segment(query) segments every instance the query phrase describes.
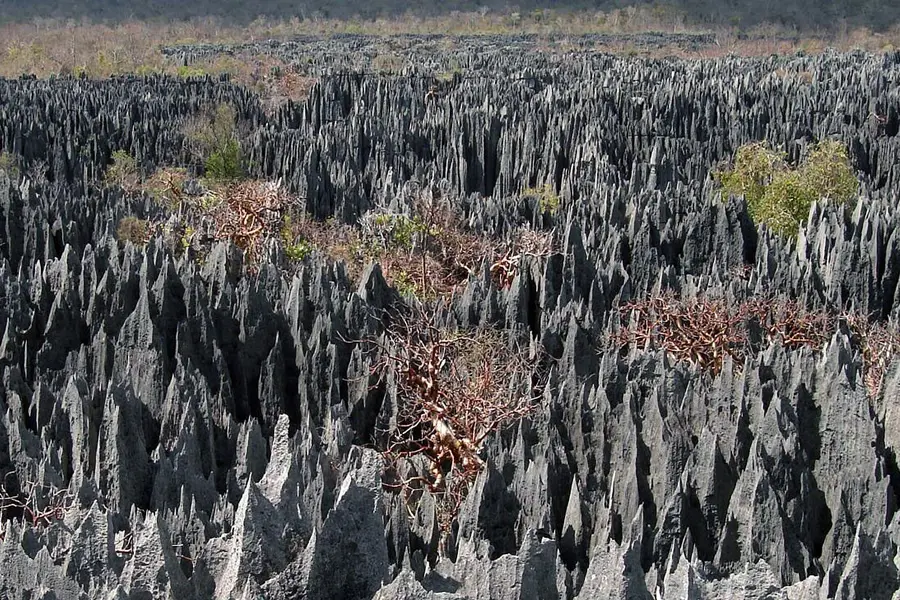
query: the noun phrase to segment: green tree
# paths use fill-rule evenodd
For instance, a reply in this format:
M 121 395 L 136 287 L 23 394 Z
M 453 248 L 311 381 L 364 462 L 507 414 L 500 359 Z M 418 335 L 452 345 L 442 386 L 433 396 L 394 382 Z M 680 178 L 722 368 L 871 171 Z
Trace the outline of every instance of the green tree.
M 738 148 L 732 169 L 713 174 L 721 188 L 723 200 L 727 200 L 730 196 L 742 196 L 747 203 L 749 213 L 756 223 L 763 223 L 778 234 L 792 237 L 796 235 L 803 220 L 807 219 L 812 203 L 821 198 L 841 204 L 852 201 L 858 191 L 859 183 L 854 173 L 846 150 L 839 142 L 827 140 L 813 146 L 804 161 L 796 168 L 790 168 L 786 163 L 782 154 L 775 152 L 762 143 L 753 143 Z

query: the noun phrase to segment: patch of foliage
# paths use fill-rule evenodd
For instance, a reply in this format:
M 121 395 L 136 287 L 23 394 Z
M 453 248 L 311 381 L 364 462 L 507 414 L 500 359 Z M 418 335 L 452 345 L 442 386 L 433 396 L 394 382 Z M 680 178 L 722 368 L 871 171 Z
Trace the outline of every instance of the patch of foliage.
M 852 200 L 858 191 L 859 183 L 854 173 L 845 148 L 839 142 L 828 140 L 813 146 L 805 160 L 797 168 L 792 168 L 786 163 L 784 155 L 770 149 L 763 143 L 751 143 L 738 149 L 731 169 L 713 174 L 721 188 L 723 200 L 727 200 L 730 196 L 744 196 L 750 215 L 756 223 L 763 223 L 778 234 L 792 237 L 797 234 L 801 222 L 808 217 L 810 206 L 818 199 L 823 198 L 842 204 Z
M 12 179 L 18 179 L 20 174 L 20 170 L 16 156 L 8 152 L 2 152 L 0 155 L 0 171 L 4 171 Z
M 211 154 L 205 161 L 205 170 L 206 176 L 214 181 L 231 181 L 240 179 L 244 177 L 246 172 L 243 163 L 243 157 L 239 143 L 236 139 L 232 139 L 225 142 L 223 146 Z
M 285 253 L 288 259 L 293 262 L 300 262 L 310 255 L 315 248 L 310 242 L 302 237 L 295 236 L 291 216 L 287 215 L 283 219 L 284 225 L 281 231 L 281 237 Z
M 433 312 L 420 308 L 411 308 L 390 316 L 392 322 L 382 338 L 359 341 L 373 363 L 369 371 L 385 385 L 391 380 L 396 386 L 396 420 L 380 435 L 376 446 L 385 458 L 384 486 L 389 491 L 402 495 L 412 513 L 423 493 L 431 494 L 443 545 L 452 530 L 460 509 L 475 481 L 486 465 L 482 450 L 486 440 L 530 415 L 538 406 L 545 383 L 537 357 L 523 348 L 511 349 L 506 334 L 492 330 L 454 330 L 438 325 Z
M 149 240 L 151 231 L 151 227 L 149 221 L 132 216 L 128 216 L 120 220 L 117 230 L 117 237 L 122 243 L 130 242 L 136 246 L 144 246 Z
M 410 216 L 402 213 L 378 212 L 372 214 L 370 230 L 373 242 L 377 242 L 383 249 L 391 248 L 412 251 L 418 237 L 426 235 L 436 236 L 440 231 L 435 226 L 429 227 L 419 215 Z
M 875 398 L 882 394 L 885 376 L 893 362 L 900 353 L 900 336 L 895 323 L 877 322 L 871 322 L 862 315 L 850 313 L 846 318 L 861 350 L 863 362 L 864 381 L 870 398 Z
M 186 252 L 190 249 L 192 240 L 195 233 L 195 229 L 189 226 L 184 228 L 184 230 L 180 239 L 180 250 L 182 253 Z
M 112 153 L 112 158 L 113 162 L 107 170 L 105 177 L 106 184 L 115 185 L 120 187 L 127 191 L 133 191 L 137 189 L 141 180 L 140 170 L 136 159 L 124 150 L 117 150 Z
M 207 72 L 203 69 L 199 67 L 194 66 L 180 65 L 177 70 L 177 76 L 183 78 L 201 78 L 207 75 Z
M 398 55 L 391 52 L 386 54 L 379 54 L 372 59 L 372 69 L 374 72 L 386 75 L 392 75 L 399 74 L 402 70 L 404 66 L 404 59 Z
M 398 269 L 392 281 L 395 288 L 401 295 L 419 298 L 423 293 L 421 284 L 416 281 L 415 277 L 411 275 L 408 271 Z
M 187 171 L 183 168 L 173 168 L 169 167 L 157 170 L 145 180 L 142 189 L 147 193 L 157 202 L 172 209 L 177 209 L 184 196 L 184 186 L 188 179 Z
M 529 188 L 524 191 L 524 195 L 537 198 L 540 212 L 547 214 L 554 214 L 558 211 L 560 204 L 560 198 L 553 188 L 550 184 L 545 184 L 538 188 Z
M 194 159 L 204 165 L 206 176 L 215 181 L 224 182 L 242 179 L 246 174 L 246 162 L 240 143 L 235 109 L 228 104 L 223 103 L 188 122 L 184 127 L 183 132 L 189 149 Z
M 609 339 L 618 349 L 641 352 L 649 349 L 663 349 L 676 360 L 687 362 L 710 374 L 718 374 L 728 358 L 732 361 L 732 368 L 740 370 L 748 356 L 763 350 L 766 345 L 777 342 L 789 350 L 804 348 L 819 350 L 826 346 L 840 322 L 846 323 L 863 357 L 863 382 L 870 397 L 875 398 L 882 392 L 885 375 L 893 361 L 900 355 L 900 336 L 895 323 L 873 321 L 858 312 L 837 313 L 823 309 L 808 309 L 796 301 L 777 297 L 752 297 L 740 304 L 713 297 L 679 298 L 670 293 L 661 293 L 619 306 L 620 325 Z

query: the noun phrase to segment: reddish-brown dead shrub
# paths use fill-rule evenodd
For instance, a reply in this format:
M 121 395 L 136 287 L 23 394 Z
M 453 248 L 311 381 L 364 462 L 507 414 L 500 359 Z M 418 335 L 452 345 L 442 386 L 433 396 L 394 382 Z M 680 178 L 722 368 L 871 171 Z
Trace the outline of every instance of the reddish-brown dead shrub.
M 837 326 L 838 316 L 826 310 L 808 310 L 794 300 L 758 298 L 733 306 L 718 298 L 679 299 L 669 293 L 622 305 L 619 310 L 623 317 L 623 326 L 612 335 L 613 342 L 621 347 L 663 348 L 677 360 L 684 360 L 714 374 L 721 370 L 725 357 L 731 357 L 740 366 L 752 341 L 750 331 L 755 324 L 766 341 L 779 340 L 785 347 L 793 349 L 804 347 L 820 349 L 827 343 Z M 900 353 L 900 334 L 886 323 L 871 323 L 859 314 L 847 314 L 842 316 L 856 336 L 862 352 L 865 386 L 870 397 L 876 397 L 881 389 L 885 372 L 890 364 Z
M 884 377 L 890 364 L 900 353 L 900 333 L 890 324 L 882 322 L 872 323 L 862 316 L 856 315 L 848 315 L 846 319 L 852 330 L 858 338 L 861 349 L 864 365 L 864 379 L 868 394 L 873 398 L 878 396 L 882 389 Z
M 495 253 L 496 259 L 492 262 L 490 270 L 496 284 L 502 289 L 510 287 L 520 268 L 521 262 L 525 257 L 545 258 L 557 252 L 555 244 L 551 233 L 537 231 L 529 229 L 524 229 L 516 232 L 511 239 L 498 247 Z
M 385 488 L 409 495 L 426 491 L 435 498 L 439 526 L 447 534 L 470 487 L 485 465 L 479 451 L 488 437 L 531 413 L 536 407 L 540 384 L 533 376 L 533 366 L 523 353 L 510 351 L 501 332 L 490 331 L 454 332 L 440 328 L 420 309 L 409 315 L 398 315 L 382 341 L 367 341 L 375 361 L 370 372 L 383 382 L 390 378 L 396 382 L 396 416 L 390 431 L 382 432 L 386 441 L 382 450 L 389 466 L 385 475 Z M 424 472 L 417 470 L 417 461 L 424 461 Z
M 287 259 L 296 262 L 315 250 L 334 260 L 344 261 L 351 276 L 357 276 L 370 261 L 379 263 L 387 281 L 400 291 L 422 300 L 431 300 L 449 295 L 487 264 L 494 281 L 501 289 L 509 287 L 525 257 L 544 258 L 556 252 L 553 233 L 525 229 L 515 230 L 505 242 L 471 231 L 456 210 L 440 194 L 430 190 L 416 194 L 405 211 L 377 207 L 367 213 L 356 226 L 309 218 L 302 209 L 303 200 L 288 193 L 279 183 L 253 180 L 228 183 L 205 183 L 208 188 L 202 196 L 191 196 L 184 192 L 188 177 L 185 169 L 168 168 L 159 170 L 145 179 L 140 188 L 177 215 L 177 219 L 161 228 L 168 234 L 175 234 L 180 250 L 191 249 L 203 254 L 214 241 L 231 241 L 243 251 L 249 268 L 254 269 L 262 257 L 264 244 L 275 239 L 283 245 Z M 122 232 L 129 239 L 145 242 L 163 224 L 154 222 L 139 230 L 133 220 L 128 220 Z
M 54 522 L 62 520 L 67 510 L 71 507 L 75 497 L 67 491 L 48 486 L 41 486 L 33 482 L 27 481 L 15 486 L 9 485 L 12 473 L 9 473 L 0 487 L 0 542 L 4 535 L 2 524 L 11 519 L 17 519 L 35 528 L 43 528 Z M 12 488 L 18 487 L 18 493 Z
M 755 299 L 733 306 L 720 298 L 680 299 L 671 294 L 662 294 L 643 300 L 629 303 L 619 308 L 625 324 L 613 336 L 614 341 L 621 346 L 648 347 L 663 348 L 678 360 L 685 360 L 713 373 L 720 371 L 726 357 L 731 357 L 739 364 L 743 361 L 749 342 L 748 329 L 751 322 L 756 322 L 768 340 L 778 339 L 785 347 L 794 348 L 802 346 L 818 348 L 825 344 L 834 329 L 835 319 L 825 311 L 808 311 L 794 301 L 774 299 Z
M 821 348 L 829 339 L 836 327 L 836 317 L 825 310 L 808 310 L 794 300 L 774 299 L 755 299 L 743 303 L 739 308 L 739 313 L 744 321 L 756 319 L 769 340 L 778 339 L 785 346 L 793 349 L 801 347 Z
M 222 194 L 218 202 L 213 202 L 211 207 L 203 217 L 210 220 L 214 238 L 218 241 L 230 240 L 243 251 L 250 262 L 255 262 L 259 257 L 262 242 L 267 239 L 280 236 L 286 214 L 295 207 L 293 200 L 276 182 L 247 181 L 229 185 Z

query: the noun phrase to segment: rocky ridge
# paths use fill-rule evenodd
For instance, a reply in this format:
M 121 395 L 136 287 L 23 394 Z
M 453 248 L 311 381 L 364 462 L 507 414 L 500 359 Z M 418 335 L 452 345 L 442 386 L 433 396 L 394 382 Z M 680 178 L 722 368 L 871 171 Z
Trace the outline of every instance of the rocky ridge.
M 0 177 L 0 375 L 0 472 L 10 482 L 64 491 L 64 510 L 43 521 L 9 515 L 0 534 L 0 596 L 56 598 L 891 598 L 898 589 L 897 442 L 900 374 L 894 361 L 878 397 L 866 396 L 860 349 L 846 328 L 838 328 L 823 348 L 791 350 L 775 343 L 710 377 L 660 351 L 620 353 L 603 342 L 620 323 L 616 306 L 662 289 L 743 299 L 774 289 L 811 306 L 897 319 L 900 247 L 897 212 L 900 54 L 706 61 L 633 60 L 594 55 L 575 61 L 520 62 L 515 55 L 471 57 L 491 67 L 448 82 L 422 76 L 324 75 L 307 100 L 267 114 L 253 95 L 224 81 L 147 78 L 0 81 L 0 143 L 22 159 L 24 178 Z M 561 253 L 524 264 L 509 289 L 499 289 L 488 275 L 474 276 L 454 296 L 443 320 L 464 327 L 489 324 L 544 348 L 555 359 L 540 408 L 529 418 L 490 439 L 485 451 L 487 466 L 467 499 L 445 553 L 427 500 L 411 518 L 399 498 L 381 489 L 382 456 L 369 448 L 369 424 L 392 411 L 390 390 L 381 399 L 348 382 L 363 371 L 366 359 L 349 340 L 379 334 L 378 311 L 395 298 L 376 265 L 352 281 L 344 266 L 315 253 L 289 273 L 276 247 L 258 271 L 248 272 L 236 247 L 218 244 L 201 263 L 174 256 L 159 238 L 140 248 L 115 240 L 114 226 L 123 215 L 162 216 L 153 201 L 96 185 L 113 149 L 125 148 L 147 166 L 189 161 L 178 125 L 207 102 L 231 102 L 253 131 L 245 142 L 258 177 L 277 178 L 305 200 L 310 215 L 353 222 L 377 203 L 390 203 L 412 182 L 444 181 L 471 228 L 501 237 L 519 224 L 556 230 Z M 831 136 L 848 145 L 864 186 L 852 211 L 818 202 L 796 241 L 787 242 L 752 224 L 741 199 L 721 202 L 709 173 L 741 143 L 767 138 L 797 157 L 811 142 Z M 545 214 L 521 190 L 547 183 L 561 194 L 557 213 Z

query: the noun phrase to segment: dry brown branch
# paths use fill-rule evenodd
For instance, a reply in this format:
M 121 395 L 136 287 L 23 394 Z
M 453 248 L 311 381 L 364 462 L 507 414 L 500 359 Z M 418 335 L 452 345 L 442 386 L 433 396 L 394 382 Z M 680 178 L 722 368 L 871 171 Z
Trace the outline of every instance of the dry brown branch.
M 900 332 L 887 323 L 871 323 L 866 318 L 859 315 L 845 315 L 845 319 L 853 332 L 858 337 L 862 353 L 864 365 L 864 379 L 869 397 L 877 397 L 882 389 L 885 374 L 892 361 L 900 354 Z
M 629 303 L 619 309 L 628 324 L 614 335 L 614 340 L 621 346 L 631 345 L 641 348 L 647 346 L 663 348 L 678 360 L 685 360 L 716 373 L 721 369 L 724 359 L 729 356 L 740 362 L 743 358 L 745 334 L 740 327 L 741 317 L 728 309 L 724 301 L 717 299 L 680 300 L 669 293 L 641 301 Z
M 208 213 L 214 225 L 214 236 L 216 240 L 230 240 L 243 251 L 250 262 L 254 262 L 260 257 L 260 246 L 265 239 L 279 235 L 283 225 L 285 213 L 292 207 L 292 200 L 277 183 L 252 181 L 233 184 L 226 189 L 220 200 Z
M 729 356 L 739 364 L 743 361 L 748 343 L 748 324 L 755 320 L 769 341 L 779 340 L 784 346 L 792 349 L 802 347 L 822 348 L 834 330 L 835 318 L 825 311 L 808 311 L 793 300 L 754 299 L 733 307 L 723 300 L 702 298 L 687 300 L 677 298 L 670 294 L 662 294 L 648 299 L 627 304 L 619 308 L 624 320 L 624 326 L 613 335 L 613 340 L 620 346 L 663 348 L 678 360 L 685 360 L 715 374 L 721 369 L 724 359 Z
M 369 342 L 376 360 L 370 371 L 382 381 L 391 375 L 396 382 L 396 418 L 383 449 L 388 465 L 385 478 L 385 488 L 409 495 L 424 489 L 435 497 L 441 529 L 447 533 L 469 488 L 484 467 L 480 452 L 488 436 L 531 413 L 536 406 L 536 388 L 533 384 L 526 390 L 514 390 L 511 382 L 528 373 L 530 365 L 524 357 L 507 349 L 501 334 L 489 332 L 464 333 L 447 331 L 437 326 L 429 315 L 417 310 L 411 315 L 397 315 L 383 342 Z M 415 471 L 415 459 L 424 460 L 426 465 L 423 474 Z M 412 476 L 403 478 L 404 469 L 414 471 Z
M 490 271 L 495 282 L 502 290 L 510 287 L 519 270 L 522 259 L 527 256 L 545 258 L 557 252 L 552 235 L 548 232 L 541 232 L 529 229 L 524 229 L 516 232 L 509 241 L 505 243 L 503 249 L 496 254 L 500 255 L 491 264 Z
M 186 169 L 168 168 L 157 169 L 143 184 L 142 190 L 147 192 L 161 205 L 177 210 L 187 199 L 182 188 L 188 179 Z
M 792 349 L 802 347 L 821 348 L 828 340 L 835 328 L 836 322 L 834 316 L 823 310 L 813 311 L 807 310 L 794 300 L 767 300 L 751 300 L 740 306 L 740 312 L 744 317 L 757 319 L 770 339 L 780 339 L 783 345 Z
M 35 528 L 42 528 L 48 526 L 53 522 L 62 520 L 74 501 L 74 496 L 65 489 L 57 489 L 52 486 L 39 486 L 35 482 L 27 481 L 19 484 L 17 493 L 12 491 L 8 481 L 14 474 L 9 472 L 0 487 L 0 525 L 9 519 L 16 519 L 29 524 Z M 3 540 L 3 531 L 0 527 L 0 540 Z

